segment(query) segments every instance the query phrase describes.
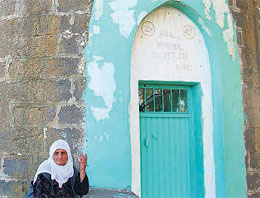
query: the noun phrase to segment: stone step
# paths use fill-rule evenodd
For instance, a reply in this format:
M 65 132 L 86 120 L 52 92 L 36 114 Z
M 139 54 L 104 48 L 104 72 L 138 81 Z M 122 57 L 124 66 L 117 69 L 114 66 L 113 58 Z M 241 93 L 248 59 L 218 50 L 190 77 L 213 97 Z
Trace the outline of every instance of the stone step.
M 83 198 L 118 198 L 122 197 L 127 198 L 137 198 L 138 196 L 134 194 L 134 193 L 129 190 L 123 189 L 114 189 L 96 188 L 90 188 L 90 190 L 86 196 L 83 196 Z

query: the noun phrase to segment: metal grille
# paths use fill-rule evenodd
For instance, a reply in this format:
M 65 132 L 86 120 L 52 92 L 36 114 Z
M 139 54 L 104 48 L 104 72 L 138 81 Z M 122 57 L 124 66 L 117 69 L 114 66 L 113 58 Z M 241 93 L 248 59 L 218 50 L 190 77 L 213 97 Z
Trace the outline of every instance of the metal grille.
M 140 85 L 142 86 L 139 86 L 139 111 L 142 112 L 166 112 L 183 113 L 188 112 L 188 108 L 187 101 L 188 100 L 187 89 L 183 88 L 170 88 L 158 86 L 152 86 L 154 87 L 144 85 Z

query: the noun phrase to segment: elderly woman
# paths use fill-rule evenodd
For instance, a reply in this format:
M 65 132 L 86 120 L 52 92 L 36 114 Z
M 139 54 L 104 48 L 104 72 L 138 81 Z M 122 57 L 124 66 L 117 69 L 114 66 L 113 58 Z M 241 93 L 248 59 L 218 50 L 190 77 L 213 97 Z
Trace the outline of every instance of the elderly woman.
M 89 190 L 89 185 L 88 178 L 86 174 L 85 170 L 87 163 L 87 156 L 81 155 L 79 159 L 79 171 L 73 166 L 73 162 L 72 157 L 69 146 L 67 142 L 63 140 L 57 140 L 51 145 L 49 153 L 49 158 L 42 163 L 39 166 L 33 181 L 33 191 L 34 197 L 76 197 L 77 194 L 81 196 L 87 194 Z

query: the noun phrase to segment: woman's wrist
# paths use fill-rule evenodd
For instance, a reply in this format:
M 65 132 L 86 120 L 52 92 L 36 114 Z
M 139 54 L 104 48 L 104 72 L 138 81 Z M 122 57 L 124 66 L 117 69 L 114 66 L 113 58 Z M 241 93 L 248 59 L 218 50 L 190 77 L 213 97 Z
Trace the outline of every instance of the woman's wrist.
M 84 179 L 86 175 L 86 174 L 85 170 L 80 170 L 80 181 L 81 183 Z

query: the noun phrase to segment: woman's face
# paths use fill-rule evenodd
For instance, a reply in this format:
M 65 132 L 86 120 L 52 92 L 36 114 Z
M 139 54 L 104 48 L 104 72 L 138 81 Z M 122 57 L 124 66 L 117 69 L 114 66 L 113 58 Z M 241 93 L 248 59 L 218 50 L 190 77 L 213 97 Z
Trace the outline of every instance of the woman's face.
M 53 159 L 56 164 L 62 166 L 64 166 L 66 163 L 68 159 L 68 156 L 66 150 L 62 149 L 58 149 L 54 152 L 53 157 Z

